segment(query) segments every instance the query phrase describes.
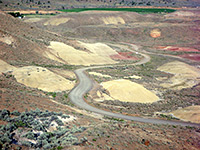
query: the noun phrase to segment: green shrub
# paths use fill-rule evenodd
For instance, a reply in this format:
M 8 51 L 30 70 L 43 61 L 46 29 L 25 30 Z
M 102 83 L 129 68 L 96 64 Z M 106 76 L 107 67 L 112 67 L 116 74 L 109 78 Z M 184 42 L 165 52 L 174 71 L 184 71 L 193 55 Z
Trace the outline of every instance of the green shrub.
M 30 131 L 28 132 L 24 135 L 22 136 L 32 140 L 36 140 L 37 139 L 37 135 Z
M 32 115 L 37 115 L 38 116 L 43 112 L 38 108 L 36 108 L 32 113 Z
M 15 124 L 17 127 L 30 127 L 28 124 L 23 122 L 24 121 L 16 121 Z
M 2 136 L 0 140 L 3 144 L 8 143 L 10 144 L 12 142 L 12 138 L 11 140 L 7 135 L 3 135 L 5 136 Z
M 29 141 L 22 141 L 21 143 L 23 146 L 32 147 L 33 145 L 34 144 Z
M 70 130 L 68 129 L 61 128 L 63 129 L 59 130 L 53 132 L 57 138 L 61 137 L 62 136 L 67 132 Z
M 54 116 L 51 116 L 50 120 L 51 122 L 55 120 L 59 119 L 56 115 L 52 115 Z
M 49 149 L 53 148 L 53 145 L 48 143 L 49 144 L 46 144 L 42 147 L 45 149 Z
M 70 118 L 70 116 L 65 114 L 64 113 L 61 117 L 65 119 L 68 118 Z
M 55 122 L 60 126 L 64 126 L 64 124 L 60 119 L 56 119 Z
M 45 127 L 41 124 L 37 124 L 39 125 L 34 126 L 34 129 L 38 131 L 41 131 L 46 132 L 46 131 Z
M 59 146 L 58 145 L 57 150 L 60 150 L 64 148 L 62 146 Z
M 51 95 L 54 99 L 55 98 L 57 94 L 55 93 L 57 92 L 48 92 L 47 95 Z
M 88 141 L 87 137 L 84 137 L 80 139 L 81 142 L 85 142 Z
M 16 116 L 20 116 L 21 113 L 17 110 L 14 110 L 11 114 Z
M 5 120 L 6 121 L 9 117 L 10 115 L 10 111 L 9 111 L 5 109 L 1 110 L 0 111 L 0 120 Z
M 62 138 L 61 142 L 62 140 L 61 144 L 62 146 L 71 145 L 76 144 L 74 143 L 78 142 L 78 139 L 74 136 L 72 134 L 68 134 L 70 135 L 66 136 L 63 138 Z
M 12 132 L 17 129 L 17 126 L 15 124 L 9 123 L 3 126 L 1 131 L 6 131 L 11 133 Z

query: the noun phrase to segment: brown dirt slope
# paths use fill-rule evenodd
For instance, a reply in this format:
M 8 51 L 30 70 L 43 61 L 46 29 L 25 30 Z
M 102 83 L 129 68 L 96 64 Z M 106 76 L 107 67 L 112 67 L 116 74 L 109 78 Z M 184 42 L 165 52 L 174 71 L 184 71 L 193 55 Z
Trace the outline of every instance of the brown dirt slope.
M 56 35 L 43 31 L 37 28 L 30 24 L 24 23 L 21 19 L 15 18 L 1 11 L 0 12 L 0 59 L 1 59 L 10 63 L 16 64 L 20 62 L 24 62 L 31 63 L 33 62 L 38 63 L 43 63 L 41 64 L 48 62 L 49 64 L 56 63 L 43 57 L 40 55 L 47 49 L 46 46 L 47 45 L 49 40 L 58 39 Z
M 161 46 L 177 46 L 193 48 L 199 49 L 199 36 L 200 32 L 198 19 L 200 11 L 198 10 L 183 10 L 172 13 L 164 15 L 156 14 L 140 14 L 133 12 L 104 12 L 90 11 L 78 13 L 64 13 L 53 17 L 54 19 L 63 18 L 67 18 L 71 20 L 67 22 L 56 26 L 48 25 L 44 26 L 44 23 L 51 19 L 42 20 L 36 23 L 39 27 L 50 30 L 54 32 L 58 32 L 66 37 L 81 38 L 85 38 L 85 36 L 91 39 L 96 39 L 102 41 L 125 41 L 131 43 L 141 44 L 147 46 Z M 152 37 L 150 33 L 155 30 L 159 32 L 159 36 L 156 36 L 156 38 Z M 182 14 L 181 17 L 177 17 L 177 14 Z M 192 15 L 187 16 L 191 13 Z

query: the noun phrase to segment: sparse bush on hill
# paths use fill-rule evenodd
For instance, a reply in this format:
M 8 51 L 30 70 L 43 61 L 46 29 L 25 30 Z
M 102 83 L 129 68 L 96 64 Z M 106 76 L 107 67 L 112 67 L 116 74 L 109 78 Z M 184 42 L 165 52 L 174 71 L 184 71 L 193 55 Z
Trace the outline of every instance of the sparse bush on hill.
M 0 110 L 0 120 L 9 121 L 9 123 L 5 125 L 1 125 L 0 128 L 0 145 L 3 145 L 3 148 L 9 148 L 9 144 L 10 145 L 17 142 L 18 143 L 22 145 L 27 147 L 36 149 L 40 148 L 47 149 L 51 149 L 56 148 L 60 146 L 67 146 L 81 144 L 82 140 L 78 143 L 79 139 L 73 134 L 77 133 L 81 133 L 87 129 L 84 127 L 79 127 L 75 126 L 71 128 L 70 129 L 68 125 L 64 127 L 64 123 L 63 122 L 59 117 L 64 118 L 69 118 L 71 117 L 67 115 L 60 112 L 54 112 L 42 111 L 37 108 L 36 110 L 33 110 L 20 113 L 18 111 L 14 111 L 10 113 L 8 110 Z M 58 124 L 57 129 L 52 132 L 47 132 L 47 130 L 52 121 L 54 121 Z M 19 137 L 18 141 L 13 137 L 17 134 L 17 135 Z M 10 114 L 14 115 L 16 116 L 11 118 Z M 36 142 L 31 142 L 31 141 L 35 141 Z
M 20 116 L 21 113 L 19 111 L 15 110 L 10 114 L 16 116 Z

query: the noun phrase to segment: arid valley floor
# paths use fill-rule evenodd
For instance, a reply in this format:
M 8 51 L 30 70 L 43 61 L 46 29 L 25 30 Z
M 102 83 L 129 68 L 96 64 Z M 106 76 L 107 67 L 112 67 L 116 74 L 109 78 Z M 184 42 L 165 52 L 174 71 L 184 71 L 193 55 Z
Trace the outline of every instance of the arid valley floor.
M 200 8 L 180 8 L 173 12 L 151 13 L 141 13 L 125 11 L 95 11 L 67 12 L 59 11 L 53 15 L 45 14 L 45 10 L 30 15 L 31 10 L 17 10 L 29 14 L 22 18 L 12 17 L 6 10 L 0 10 L 0 131 L 0 149 L 44 149 L 105 150 L 187 150 L 200 150 Z M 121 117 L 120 115 L 124 116 L 144 118 L 147 123 Z M 80 98 L 80 105 L 76 105 L 76 96 Z M 116 115 L 106 115 L 105 111 Z M 152 120 L 159 120 L 158 123 Z

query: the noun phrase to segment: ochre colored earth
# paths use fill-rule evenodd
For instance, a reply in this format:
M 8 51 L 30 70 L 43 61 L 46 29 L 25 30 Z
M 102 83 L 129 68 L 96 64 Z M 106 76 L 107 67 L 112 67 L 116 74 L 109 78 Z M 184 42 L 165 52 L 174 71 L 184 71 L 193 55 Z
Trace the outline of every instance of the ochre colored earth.
M 138 60 L 138 58 L 130 55 L 134 53 L 130 52 L 117 52 L 119 53 L 115 55 L 111 55 L 110 57 L 115 60 Z
M 116 24 L 114 25 L 121 24 L 125 24 L 125 22 L 123 18 L 119 17 L 104 17 L 102 18 L 101 18 L 105 25 L 106 24 Z
M 191 48 L 182 47 L 168 46 L 158 46 L 157 49 L 162 50 L 175 51 L 189 52 L 199 52 L 199 50 Z
M 165 64 L 157 68 L 159 69 L 156 69 L 167 73 L 173 74 L 174 76 L 170 78 L 167 81 L 165 80 L 162 81 L 166 82 L 160 85 L 166 88 L 174 89 L 179 90 L 185 88 L 190 88 L 196 85 L 200 82 L 199 78 L 200 76 L 200 70 L 195 67 L 182 62 L 177 61 L 173 61 Z
M 10 71 L 15 69 L 17 68 L 13 66 L 2 60 L 0 60 L 0 73 Z
M 52 72 L 47 69 L 42 67 L 30 66 L 25 66 L 14 70 L 13 71 L 12 75 L 13 74 L 17 81 L 18 82 L 30 87 L 41 89 L 41 90 L 49 92 L 54 92 L 70 90 L 74 87 L 75 83 L 71 81 L 66 79 L 63 77 Z
M 154 29 L 150 32 L 150 36 L 154 38 L 160 37 L 161 35 L 161 33 L 160 29 Z
M 43 55 L 46 57 L 60 62 L 69 64 L 74 65 L 83 65 L 87 66 L 92 65 L 109 64 L 113 64 L 117 63 L 117 62 L 111 59 L 110 56 L 110 55 L 117 54 L 117 52 L 107 45 L 102 43 L 95 43 L 93 44 L 80 42 L 81 46 L 82 46 L 88 50 L 87 52 L 85 51 L 78 50 L 73 47 L 60 42 L 57 42 L 53 41 L 50 43 L 49 50 Z
M 180 57 L 185 58 L 196 61 L 200 61 L 200 54 L 182 54 L 184 55 L 179 55 Z
M 170 113 L 172 114 L 176 117 L 182 120 L 186 121 L 190 121 L 196 123 L 200 123 L 200 106 L 198 105 L 194 106 L 191 106 L 184 108 L 179 109 L 172 112 Z
M 109 93 L 109 96 L 113 99 L 106 99 L 109 100 L 118 100 L 126 102 L 132 102 L 147 103 L 151 103 L 156 101 L 159 100 L 159 97 L 158 97 L 152 92 L 148 90 L 141 85 L 134 82 L 132 82 L 129 80 L 124 79 L 120 79 L 118 80 L 113 80 L 101 83 L 101 84 L 105 90 L 106 89 Z

